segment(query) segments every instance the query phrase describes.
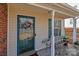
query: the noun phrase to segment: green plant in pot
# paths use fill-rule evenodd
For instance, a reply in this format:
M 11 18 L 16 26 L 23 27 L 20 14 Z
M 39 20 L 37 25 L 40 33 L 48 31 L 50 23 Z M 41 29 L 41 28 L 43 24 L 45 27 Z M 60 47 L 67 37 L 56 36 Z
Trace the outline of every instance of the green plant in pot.
M 76 45 L 79 45 L 79 41 L 77 41 L 73 43 Z
M 63 42 L 66 42 L 68 38 L 66 35 L 64 36 L 62 36 Z

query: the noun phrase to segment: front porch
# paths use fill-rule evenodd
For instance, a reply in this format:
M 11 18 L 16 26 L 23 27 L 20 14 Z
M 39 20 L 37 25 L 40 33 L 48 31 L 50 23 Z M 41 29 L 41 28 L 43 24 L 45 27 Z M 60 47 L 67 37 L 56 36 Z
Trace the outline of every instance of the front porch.
M 18 42 L 18 40 L 16 44 L 16 42 L 17 38 L 16 40 L 17 36 L 19 40 L 20 40 L 20 36 L 19 38 L 17 35 L 17 30 L 14 29 L 18 29 L 17 26 L 17 15 L 23 15 L 24 19 L 25 17 L 24 15 L 28 16 L 28 15 L 36 18 L 33 19 L 35 19 L 34 23 L 35 23 L 34 27 L 35 29 L 35 36 L 32 37 L 35 37 L 34 49 L 33 49 L 38 55 L 42 54 L 40 55 L 50 54 L 51 56 L 58 55 L 56 56 L 63 55 L 68 55 L 69 52 L 67 51 L 70 47 L 69 48 L 64 46 L 63 44 L 64 42 L 62 40 L 62 36 L 65 36 L 64 24 L 64 20 L 67 18 L 73 18 L 74 21 L 73 26 L 73 32 L 72 41 L 72 45 L 76 40 L 76 21 L 75 23 L 76 19 L 76 16 L 78 16 L 78 12 L 77 14 L 78 11 L 75 10 L 73 11 L 66 9 L 70 7 L 64 6 L 66 7 L 61 6 L 64 4 L 8 4 L 9 11 L 8 9 L 9 15 L 9 30 L 8 34 L 9 34 L 8 40 L 9 46 L 8 48 L 10 48 L 6 51 L 8 51 L 8 55 L 17 55 L 17 51 L 20 51 L 16 49 L 17 46 L 16 46 Z M 77 49 L 73 48 L 75 49 L 72 49 L 73 51 L 75 50 L 75 53 Z M 27 36 L 23 37 L 25 36 L 22 37 L 24 38 Z M 46 48 L 51 47 L 48 49 Z M 48 51 L 46 52 L 43 51 Z M 18 53 L 21 55 L 19 52 Z M 18 19 L 20 19 L 19 17 Z M 50 18 L 50 22 L 49 20 Z M 10 39 L 12 40 L 9 40 Z
M 78 18 L 79 14 L 79 10 L 77 10 L 70 6 L 66 4 L 57 3 L 53 4 L 55 3 L 38 3 L 40 4 L 34 3 L 27 3 L 23 4 L 25 3 L 20 4 L 14 3 L 16 4 L 8 3 L 6 4 L 7 10 L 7 14 L 8 12 L 7 17 L 8 21 L 6 22 L 8 23 L 7 28 L 7 56 L 29 56 L 27 55 L 32 56 L 72 56 L 70 55 L 75 56 L 79 55 L 78 45 L 76 45 L 73 43 L 77 41 L 77 35 L 76 35 L 77 33 L 76 28 L 77 30 L 76 25 L 76 19 Z M 72 35 L 70 38 L 69 36 L 66 32 L 66 30 L 64 26 L 64 20 L 68 19 L 66 18 L 72 18 L 73 20 L 73 24 Z M 65 42 L 64 40 L 65 38 Z

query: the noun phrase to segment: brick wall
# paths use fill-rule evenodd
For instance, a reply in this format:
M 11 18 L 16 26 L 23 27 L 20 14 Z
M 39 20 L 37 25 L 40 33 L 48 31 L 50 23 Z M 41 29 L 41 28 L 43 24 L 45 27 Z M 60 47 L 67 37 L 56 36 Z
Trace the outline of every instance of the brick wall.
M 8 55 L 7 54 L 7 4 L 3 4 L 5 3 L 1 4 L 0 2 L 0 56 Z
M 65 28 L 66 35 L 69 37 L 69 40 L 72 40 L 73 30 L 72 28 Z M 79 27 L 77 30 L 77 40 L 79 40 Z

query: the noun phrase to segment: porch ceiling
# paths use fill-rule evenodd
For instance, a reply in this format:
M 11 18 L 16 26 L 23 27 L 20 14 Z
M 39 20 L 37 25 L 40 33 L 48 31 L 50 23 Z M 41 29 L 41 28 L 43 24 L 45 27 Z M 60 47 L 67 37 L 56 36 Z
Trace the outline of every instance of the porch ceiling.
M 61 13 L 55 12 L 55 18 L 58 19 L 62 19 L 63 20 L 67 18 L 68 18 L 72 17 Z
M 20 7 L 19 8 L 22 6 L 24 8 L 28 8 L 30 12 L 31 11 L 38 13 L 47 13 L 49 11 L 47 9 L 41 8 L 37 6 L 32 5 L 25 3 L 13 3 L 14 4 L 16 7 L 16 5 Z M 12 3 L 9 3 L 7 3 L 11 5 Z M 22 11 L 26 9 L 21 9 Z
M 63 18 L 67 18 L 79 16 L 79 10 L 75 9 L 69 5 L 62 3 L 31 3 L 31 5 L 37 6 L 48 10 L 51 11 L 52 10 L 56 11 L 55 17 Z

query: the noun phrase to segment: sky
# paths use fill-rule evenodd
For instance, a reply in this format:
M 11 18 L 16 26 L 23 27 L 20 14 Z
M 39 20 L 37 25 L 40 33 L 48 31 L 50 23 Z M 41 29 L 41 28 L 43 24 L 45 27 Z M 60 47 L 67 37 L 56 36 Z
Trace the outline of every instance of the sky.
M 70 22 L 70 19 L 65 19 L 65 27 L 73 27 L 73 24 L 70 24 L 71 20 Z M 79 3 L 67 3 L 70 5 L 74 7 L 76 5 L 77 5 L 77 9 L 79 9 Z M 79 19 L 77 19 L 77 23 L 76 25 L 79 29 Z M 73 21 L 72 20 L 72 22 L 73 22 Z

